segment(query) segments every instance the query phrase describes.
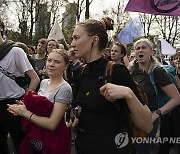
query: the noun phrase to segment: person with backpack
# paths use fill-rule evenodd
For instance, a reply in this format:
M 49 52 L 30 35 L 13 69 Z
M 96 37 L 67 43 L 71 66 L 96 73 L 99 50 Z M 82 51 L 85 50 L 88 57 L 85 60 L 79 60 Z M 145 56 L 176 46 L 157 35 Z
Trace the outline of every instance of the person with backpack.
M 150 132 L 152 128 L 151 114 L 147 106 L 142 104 L 137 97 L 139 97 L 138 91 L 136 86 L 127 69 L 124 65 L 114 63 L 111 76 L 112 80 L 111 79 L 112 84 L 119 85 L 119 97 L 111 99 L 108 98 L 106 91 L 106 87 L 102 87 L 105 83 L 106 75 L 105 77 L 105 72 L 108 61 L 103 55 L 105 49 L 108 43 L 108 37 L 107 30 L 113 30 L 113 21 L 110 17 L 106 17 L 99 20 L 89 19 L 78 23 L 75 28 L 73 33 L 71 46 L 74 52 L 76 57 L 83 58 L 86 63 L 82 69 L 78 81 L 77 86 L 77 94 L 76 98 L 78 106 L 81 110 L 79 117 L 79 121 L 77 127 L 77 135 L 75 141 L 75 147 L 77 151 L 77 154 L 124 154 L 128 154 L 128 134 L 130 138 L 131 127 L 129 124 L 129 119 L 130 115 L 134 124 L 140 129 L 146 132 Z M 122 134 L 126 139 L 124 144 L 119 142 L 121 142 L 120 138 Z M 71 119 L 67 126 L 73 125 Z M 73 122 L 77 122 L 76 120 Z
M 174 138 L 179 138 L 180 136 L 180 119 L 179 121 L 180 113 L 180 105 L 176 107 L 170 112 L 170 113 L 161 118 L 160 136 L 161 137 L 165 137 L 169 139 L 173 137 Z M 178 90 L 180 91 L 180 81 L 178 71 L 180 64 L 180 51 L 178 54 L 178 52 L 174 54 L 174 61 L 175 71 L 173 71 L 174 79 L 175 77 L 175 82 L 174 82 Z M 174 144 L 166 142 L 167 143 L 161 144 L 159 146 L 159 154 L 169 154 L 170 150 L 173 146 L 174 145 L 178 146 L 177 147 L 178 152 L 180 153 L 180 144 Z
M 132 61 L 129 66 L 129 69 L 131 74 L 135 81 L 139 83 L 146 94 L 148 99 L 148 105 L 152 113 L 153 129 L 149 135 L 147 136 L 152 138 L 154 138 L 156 134 L 158 127 L 159 120 L 161 117 L 161 119 L 165 117 L 167 113 L 168 113 L 174 109 L 174 108 L 180 104 L 180 95 L 175 85 L 171 80 L 167 72 L 163 67 L 161 63 L 160 63 L 152 56 L 153 50 L 153 46 L 151 42 L 147 39 L 143 38 L 138 40 L 134 43 L 134 47 L 136 56 L 136 60 Z M 148 154 L 151 152 L 153 145 L 151 144 L 142 144 L 136 146 L 136 153 L 141 154 Z M 169 99 L 165 105 L 163 104 L 163 100 L 159 100 L 160 98 L 160 93 L 161 93 L 165 94 L 162 96 L 167 96 L 170 98 Z M 166 97 L 161 97 L 164 98 Z
M 2 20 L 0 18 L 0 33 L 1 31 L 0 38 L 0 83 L 1 87 L 0 94 L 0 153 L 5 154 L 9 154 L 8 146 L 7 141 L 7 136 L 9 132 L 10 134 L 15 147 L 16 153 L 19 149 L 19 147 L 21 142 L 25 135 L 22 128 L 20 124 L 21 119 L 19 116 L 15 117 L 8 113 L 7 108 L 7 104 L 10 104 L 15 103 L 15 100 L 21 100 L 24 95 L 26 91 L 23 88 L 27 83 L 22 82 L 25 75 L 26 74 L 30 79 L 29 87 L 28 87 L 27 91 L 30 90 L 35 90 L 39 83 L 39 79 L 36 73 L 32 67 L 27 57 L 25 52 L 21 48 L 17 47 L 13 41 L 9 40 L 3 40 L 4 33 L 5 29 L 5 26 Z

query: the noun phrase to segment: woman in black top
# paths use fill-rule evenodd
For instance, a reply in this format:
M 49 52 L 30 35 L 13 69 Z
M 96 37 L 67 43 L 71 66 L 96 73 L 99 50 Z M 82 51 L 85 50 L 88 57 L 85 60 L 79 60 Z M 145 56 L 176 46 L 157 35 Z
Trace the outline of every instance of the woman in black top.
M 134 43 L 134 47 L 136 56 L 137 59 L 131 62 L 129 66 L 129 69 L 133 78 L 139 83 L 146 94 L 148 99 L 148 105 L 152 113 L 153 127 L 153 128 L 151 132 L 148 137 L 152 137 L 151 138 L 155 137 L 158 127 L 158 120 L 161 116 L 161 130 L 162 128 L 162 123 L 166 122 L 165 127 L 167 128 L 168 125 L 172 125 L 169 123 L 165 121 L 167 121 L 168 112 L 169 112 L 177 106 L 179 105 L 180 101 L 180 96 L 178 91 L 176 87 L 171 80 L 166 71 L 158 61 L 152 56 L 153 54 L 153 46 L 151 42 L 147 39 L 143 38 L 139 40 L 138 40 Z M 165 105 L 161 105 L 161 103 L 157 100 L 157 96 L 154 88 L 150 80 L 150 75 L 153 75 L 154 81 L 159 93 L 160 92 L 165 92 L 165 98 L 166 94 L 169 98 L 169 99 Z M 149 144 L 142 144 L 137 146 L 135 151 L 139 154 L 148 154 L 150 153 L 152 148 L 152 144 L 147 143 Z M 167 149 L 161 154 L 169 153 Z M 163 137 L 167 135 L 165 134 L 162 136 L 160 131 L 160 137 Z M 168 132 L 166 129 L 166 134 Z
M 108 42 L 108 36 L 105 30 L 109 30 L 113 29 L 113 20 L 109 18 L 104 18 L 100 21 L 89 19 L 82 22 L 78 23 L 74 30 L 73 39 L 71 45 L 74 51 L 76 57 L 80 57 L 84 59 L 87 64 L 83 70 L 80 78 L 78 84 L 78 91 L 77 98 L 78 104 L 81 108 L 81 112 L 79 116 L 78 130 L 76 140 L 76 148 L 78 154 L 113 154 L 128 153 L 127 143 L 123 145 L 120 144 L 120 138 L 118 138 L 121 134 L 119 133 L 127 132 L 128 122 L 127 115 L 124 109 L 126 105 L 131 113 L 132 119 L 136 126 L 146 132 L 150 131 L 152 127 L 151 116 L 149 110 L 146 105 L 143 106 L 137 98 L 138 93 L 135 85 L 127 69 L 124 65 L 116 64 L 114 65 L 111 77 L 113 85 L 109 83 L 103 86 L 104 82 L 104 73 L 106 65 L 108 60 L 103 57 L 103 52 Z M 111 93 L 111 90 L 116 90 L 117 87 L 113 84 L 119 85 L 118 96 Z

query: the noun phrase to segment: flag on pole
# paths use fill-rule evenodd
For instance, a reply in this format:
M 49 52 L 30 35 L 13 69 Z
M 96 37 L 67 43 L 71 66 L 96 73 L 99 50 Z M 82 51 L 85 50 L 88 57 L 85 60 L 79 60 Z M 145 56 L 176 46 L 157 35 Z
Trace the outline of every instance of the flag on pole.
M 56 21 L 53 26 L 49 34 L 48 39 L 54 39 L 58 41 L 59 40 L 63 39 L 64 37 L 64 36 L 59 25 L 57 21 Z
M 128 44 L 132 43 L 135 38 L 137 38 L 142 35 L 142 24 L 140 20 L 139 16 L 129 21 L 128 25 L 122 29 L 118 35 L 118 38 L 120 42 L 127 45 Z
M 125 9 L 125 11 L 138 12 L 148 13 L 151 14 L 158 15 L 175 16 L 180 16 L 180 0 L 140 0 L 129 0 L 129 1 Z
M 131 34 L 133 37 L 134 38 L 138 38 L 138 37 L 143 35 L 143 27 L 139 16 L 137 17 L 132 18 L 131 29 Z
M 161 40 L 161 53 L 165 55 L 171 55 L 176 53 L 176 51 L 166 40 L 162 39 Z
M 118 40 L 123 44 L 127 44 L 125 45 L 129 44 L 133 42 L 133 36 L 131 35 L 131 31 L 130 22 L 127 26 L 122 29 L 118 35 Z

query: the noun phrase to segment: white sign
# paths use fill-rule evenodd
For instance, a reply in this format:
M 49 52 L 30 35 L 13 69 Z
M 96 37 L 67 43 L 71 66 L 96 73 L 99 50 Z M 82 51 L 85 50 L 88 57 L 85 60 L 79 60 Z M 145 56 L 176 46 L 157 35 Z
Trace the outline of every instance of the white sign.
M 162 54 L 167 55 L 172 55 L 176 53 L 176 51 L 166 40 L 162 39 L 161 40 L 161 50 Z
M 64 36 L 59 25 L 57 21 L 56 21 L 53 26 L 49 34 L 48 39 L 51 39 L 60 40 L 64 38 Z

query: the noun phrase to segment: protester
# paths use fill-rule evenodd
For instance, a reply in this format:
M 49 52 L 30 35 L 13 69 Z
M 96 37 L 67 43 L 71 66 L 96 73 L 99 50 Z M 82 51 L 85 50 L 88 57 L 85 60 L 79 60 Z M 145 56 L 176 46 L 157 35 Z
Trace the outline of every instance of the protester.
M 167 138 L 169 140 L 173 138 L 174 139 L 178 139 L 180 136 L 180 124 L 179 120 L 180 114 L 180 106 L 178 106 L 174 109 L 168 114 L 161 118 L 160 136 L 161 137 Z M 159 154 L 169 154 L 170 150 L 172 146 L 172 144 L 168 142 L 159 145 Z M 173 57 L 174 59 L 174 65 L 177 71 L 180 63 L 179 61 L 180 57 L 180 53 L 177 52 Z M 176 72 L 176 86 L 180 92 L 180 80 L 178 76 L 178 72 Z M 178 146 L 177 147 L 180 154 L 180 145 L 178 144 L 174 144 Z
M 176 69 L 176 74 L 180 79 L 180 51 L 178 52 L 174 55 L 174 65 Z
M 16 45 L 23 49 L 24 51 L 27 55 L 27 57 L 33 68 L 35 69 L 35 62 L 32 58 L 30 54 L 28 54 L 29 50 L 27 45 L 24 43 L 20 42 L 16 42 Z
M 51 40 L 47 40 L 45 48 L 46 48 L 45 62 L 46 60 L 46 59 L 50 53 L 51 53 L 53 49 L 60 49 L 59 43 L 55 40 L 53 39 L 49 39 Z M 42 79 L 46 79 L 49 78 L 47 73 L 45 65 L 44 65 L 43 69 L 39 70 L 39 75 L 40 75 Z
M 59 44 L 56 40 L 52 39 L 48 40 L 47 39 L 46 45 L 47 55 L 52 52 L 53 49 L 59 49 L 60 48 Z
M 42 153 L 46 151 L 50 154 L 58 153 L 65 154 L 70 154 L 70 146 L 71 142 L 70 129 L 66 127 L 64 120 L 64 114 L 69 103 L 71 102 L 72 98 L 72 90 L 70 86 L 63 78 L 63 73 L 64 71 L 67 67 L 69 63 L 69 60 L 67 55 L 63 50 L 59 49 L 54 49 L 48 56 L 47 58 L 46 67 L 48 74 L 50 78 L 49 79 L 45 79 L 41 82 L 39 92 L 38 90 L 38 95 L 47 97 L 49 101 L 51 101 L 54 105 L 54 106 L 51 113 L 49 117 L 44 117 L 34 113 L 33 112 L 28 110 L 22 101 L 20 103 L 16 104 L 9 105 L 8 111 L 12 113 L 20 115 L 36 125 L 41 128 L 44 128 L 48 130 L 52 130 L 47 134 L 43 134 L 44 136 L 44 141 L 48 136 L 50 141 L 53 140 L 53 145 L 51 142 L 51 145 L 47 144 L 46 150 L 44 147 L 42 151 L 41 150 Z M 58 134 L 57 131 L 60 131 L 61 134 Z M 38 97 L 36 96 L 37 100 L 39 100 Z M 44 133 L 44 130 L 42 129 L 43 133 Z M 43 105 L 42 103 L 42 107 L 43 109 Z M 56 136 L 54 135 L 57 134 Z
M 80 74 L 81 66 L 84 64 L 78 59 L 80 58 L 75 57 L 75 53 L 71 48 L 68 52 L 68 56 L 70 61 L 70 63 L 68 67 L 65 72 L 65 77 L 67 81 L 71 86 L 73 90 L 73 97 L 74 95 L 73 99 L 75 97 L 76 91 L 74 87 L 74 86 L 77 81 L 78 76 L 79 78 L 79 72 Z
M 104 52 L 104 56 L 109 60 L 111 60 L 111 48 L 106 48 Z
M 108 42 L 108 35 L 106 31 L 113 29 L 113 20 L 107 17 L 105 17 L 100 21 L 89 19 L 81 22 L 77 24 L 74 30 L 73 35 L 73 39 L 71 45 L 76 57 L 82 58 L 85 60 L 86 64 L 80 75 L 77 87 L 78 87 L 78 93 L 76 98 L 81 110 L 79 117 L 79 120 L 76 140 L 75 142 L 75 146 L 78 154 L 117 154 L 121 153 L 128 154 L 128 147 L 126 146 L 123 148 L 118 148 L 118 143 L 115 142 L 115 137 L 119 134 L 125 131 L 127 132 L 127 128 L 131 129 L 128 123 L 127 114 L 130 114 L 125 111 L 125 105 L 130 110 L 132 119 L 136 126 L 146 132 L 150 132 L 152 127 L 151 116 L 149 110 L 146 106 L 147 105 L 143 106 L 137 98 L 136 95 L 138 96 L 138 92 L 134 82 L 129 73 L 127 69 L 124 65 L 116 64 L 114 65 L 112 73 L 112 84 L 107 83 L 109 84 L 104 85 L 104 73 L 106 65 L 108 61 L 103 55 L 103 54 Z M 114 96 L 110 91 L 118 88 L 118 96 Z M 117 87 L 113 85 L 113 84 L 122 85 Z M 73 123 L 71 122 L 66 124 L 68 126 Z
M 131 49 L 129 57 L 129 62 L 130 62 L 136 59 L 135 52 L 135 50 Z
M 151 132 L 148 137 L 155 137 L 157 131 L 159 118 L 166 114 L 172 110 L 177 106 L 180 104 L 180 96 L 178 91 L 176 87 L 172 82 L 167 73 L 162 67 L 162 66 L 157 60 L 152 57 L 153 47 L 152 43 L 147 39 L 140 39 L 134 43 L 134 47 L 136 54 L 136 56 L 137 60 L 132 61 L 130 64 L 129 69 L 133 78 L 139 83 L 146 94 L 148 98 L 148 105 L 152 113 L 153 126 L 153 130 Z M 158 101 L 157 100 L 157 96 L 153 86 L 150 80 L 150 76 L 148 75 L 153 75 L 154 80 L 157 87 L 163 91 L 170 99 L 164 106 L 160 107 L 160 105 Z M 141 154 L 148 154 L 150 153 L 152 148 L 152 144 L 148 143 L 150 144 L 145 144 L 137 145 L 136 148 L 136 153 Z
M 70 63 L 64 74 L 65 74 L 65 78 L 66 80 L 71 86 L 73 93 L 73 100 L 71 106 L 74 107 L 76 106 L 75 99 L 74 99 L 77 93 L 75 86 L 76 83 L 83 65 L 83 63 L 78 59 L 80 58 L 75 57 L 75 54 L 73 50 L 71 48 L 68 52 L 68 56 L 70 61 Z M 72 128 L 72 143 L 73 145 L 75 141 L 76 131 L 77 133 L 76 128 Z
M 167 61 L 165 59 L 165 55 L 161 54 L 157 56 L 160 56 L 161 62 L 163 65 L 168 65 Z M 153 56 L 155 56 L 154 54 Z
M 171 66 L 175 67 L 174 60 L 174 55 L 171 55 L 169 58 L 169 62 Z
M 32 58 L 35 62 L 35 69 L 41 80 L 43 79 L 42 77 L 43 73 L 42 75 L 41 70 L 45 67 L 46 55 L 47 50 L 46 52 L 46 46 L 47 40 L 44 38 L 42 38 L 38 40 L 37 50 L 36 51 L 37 53 L 32 56 Z
M 126 49 L 124 45 L 118 42 L 115 42 L 112 47 L 111 52 L 111 58 L 114 63 L 119 64 L 124 64 L 124 60 L 123 59 L 126 54 Z
M 27 54 L 30 56 L 31 56 L 36 53 L 34 46 L 30 45 L 27 45 L 28 50 Z
M 19 117 L 15 117 L 11 115 L 7 112 L 7 104 L 15 103 L 15 100 L 21 100 L 25 93 L 25 91 L 22 87 L 24 86 L 24 83 L 22 83 L 22 80 L 25 75 L 25 74 L 30 78 L 30 82 L 29 86 L 27 90 L 35 90 L 39 82 L 39 79 L 37 75 L 33 69 L 24 51 L 20 48 L 15 45 L 15 43 L 9 40 L 3 40 L 4 33 L 5 29 L 5 26 L 2 20 L 0 19 L 0 57 L 0 83 L 1 87 L 0 94 L 0 144 L 0 153 L 5 154 L 9 154 L 8 146 L 7 141 L 7 136 L 9 132 L 13 141 L 15 148 L 16 153 L 19 149 L 19 146 L 21 142 L 24 137 L 24 133 L 22 128 L 20 124 L 21 118 Z

